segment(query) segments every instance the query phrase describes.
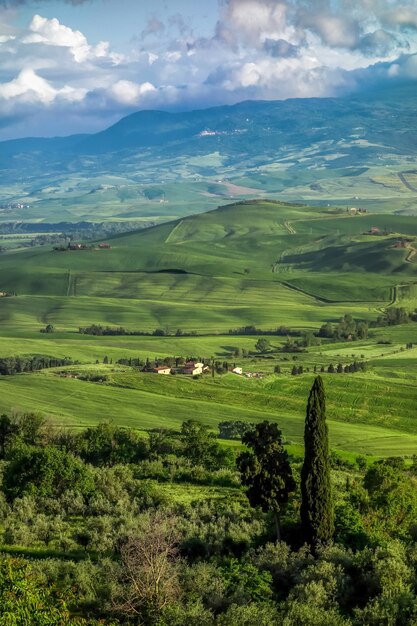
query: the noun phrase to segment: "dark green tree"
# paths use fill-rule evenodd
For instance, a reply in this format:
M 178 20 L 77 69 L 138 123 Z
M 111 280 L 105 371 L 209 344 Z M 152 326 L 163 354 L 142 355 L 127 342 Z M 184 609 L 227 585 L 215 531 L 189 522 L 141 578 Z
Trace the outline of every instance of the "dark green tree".
M 51 446 L 37 447 L 22 444 L 20 447 L 14 448 L 10 454 L 11 459 L 6 464 L 3 477 L 3 490 L 7 498 L 12 501 L 16 498 L 26 495 L 34 495 L 49 498 L 59 498 L 65 491 L 72 490 L 86 496 L 94 492 L 94 482 L 91 470 L 78 458 L 64 451 Z
M 304 434 L 305 454 L 301 475 L 301 519 L 303 535 L 306 542 L 316 551 L 319 546 L 330 541 L 334 532 L 334 515 L 331 490 L 328 435 L 328 431 L 325 416 L 325 393 L 322 379 L 319 375 L 314 381 L 308 400 Z
M 264 421 L 250 430 L 242 437 L 242 441 L 250 450 L 240 454 L 237 460 L 237 464 L 241 475 L 242 484 L 247 487 L 246 494 L 252 507 L 260 507 L 265 512 L 273 513 L 278 541 L 280 540 L 280 513 L 287 503 L 289 498 L 289 494 L 295 490 L 295 483 L 287 453 L 283 447 L 281 432 L 275 424 Z
M 258 352 L 262 353 L 266 353 L 267 352 L 271 349 L 271 345 L 269 340 L 265 338 L 259 338 L 255 344 L 255 348 Z
M 6 448 L 18 431 L 18 427 L 16 423 L 6 414 L 2 414 L 0 417 L 0 458 L 4 458 L 6 452 Z
M 200 465 L 210 470 L 215 470 L 228 465 L 232 464 L 232 454 L 230 449 L 221 447 L 217 442 L 217 438 L 215 433 L 211 432 L 208 426 L 197 421 L 191 419 L 182 423 L 180 437 L 183 447 L 183 454 L 192 464 L 196 466 Z

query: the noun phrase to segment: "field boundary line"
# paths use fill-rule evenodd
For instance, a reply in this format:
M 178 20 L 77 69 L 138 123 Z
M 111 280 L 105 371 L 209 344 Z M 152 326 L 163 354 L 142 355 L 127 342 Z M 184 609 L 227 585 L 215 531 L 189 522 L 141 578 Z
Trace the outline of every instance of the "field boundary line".
M 286 281 L 280 281 L 281 285 L 323 303 L 330 304 L 343 304 L 345 303 L 370 304 L 374 303 L 376 305 L 382 301 L 362 300 L 335 300 L 323 297 L 313 293 L 309 292 Z
M 398 177 L 405 187 L 409 189 L 410 191 L 417 192 L 417 188 L 412 185 L 407 180 L 402 172 L 397 173 Z
M 165 243 L 169 243 L 169 241 L 171 237 L 177 229 L 178 228 L 183 224 L 183 220 L 180 220 L 174 227 L 170 232 L 165 240 Z

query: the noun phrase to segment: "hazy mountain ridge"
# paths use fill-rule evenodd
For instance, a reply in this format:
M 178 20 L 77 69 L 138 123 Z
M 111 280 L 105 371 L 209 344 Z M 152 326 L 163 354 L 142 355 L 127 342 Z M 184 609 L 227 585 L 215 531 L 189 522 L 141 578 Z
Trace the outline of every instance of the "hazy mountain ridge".
M 41 219 L 48 217 L 41 213 L 52 198 L 69 202 L 68 192 L 72 193 L 69 209 L 78 203 L 78 219 L 85 219 L 96 211 L 94 202 L 86 194 L 99 193 L 98 203 L 124 204 L 122 213 L 115 211 L 114 216 L 144 216 L 152 201 L 172 203 L 164 212 L 171 217 L 214 207 L 216 196 L 225 199 L 234 197 L 232 190 L 215 187 L 225 181 L 245 187 L 238 195 L 263 195 L 284 194 L 287 199 L 299 199 L 316 202 L 361 196 L 364 185 L 371 187 L 363 197 L 372 199 L 383 196 L 384 176 L 389 173 L 378 168 L 393 168 L 392 175 L 413 169 L 417 148 L 417 121 L 415 117 L 415 86 L 409 85 L 394 90 L 341 99 L 305 99 L 281 101 L 248 101 L 234 105 L 180 113 L 141 111 L 128 116 L 106 130 L 93 135 L 79 135 L 63 138 L 30 138 L 0 143 L 0 181 L 8 190 L 7 199 L 14 200 L 28 198 L 28 203 L 38 204 Z M 413 190 L 395 179 L 396 195 L 407 197 Z M 179 196 L 166 186 L 172 183 L 184 185 Z M 161 185 L 149 192 L 140 185 Z M 342 179 L 363 177 L 359 183 Z M 188 201 L 194 209 L 181 208 Z M 54 211 L 59 211 L 61 204 L 56 201 Z M 110 176 L 120 177 L 116 180 L 104 180 Z M 69 219 L 67 214 L 58 219 Z

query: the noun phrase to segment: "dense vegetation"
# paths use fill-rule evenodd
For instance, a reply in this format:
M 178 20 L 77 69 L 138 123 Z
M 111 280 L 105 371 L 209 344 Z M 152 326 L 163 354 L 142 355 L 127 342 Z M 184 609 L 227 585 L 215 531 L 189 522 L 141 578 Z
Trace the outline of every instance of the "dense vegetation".
M 209 626 L 275 626 L 359 626 L 414 624 L 417 617 L 417 570 L 415 520 L 417 509 L 415 482 L 417 460 L 407 464 L 399 457 L 369 463 L 361 456 L 350 462 L 328 451 L 324 385 L 317 377 L 307 403 L 304 462 L 286 452 L 278 427 L 266 421 L 248 428 L 241 434 L 245 449 L 224 448 L 211 430 L 195 420 L 184 421 L 180 430 L 153 429 L 144 437 L 133 431 L 105 422 L 77 433 L 55 429 L 37 414 L 0 417 L 1 497 L 0 624 L 64 625 L 69 624 L 141 624 L 175 626 L 200 623 Z M 218 434 L 243 432 L 242 424 L 223 422 Z M 191 500 L 182 496 L 196 488 Z
M 417 229 L 412 217 L 366 214 L 355 216 L 339 209 L 261 202 L 235 204 L 203 215 L 112 238 L 110 250 L 60 254 L 42 247 L 0 256 L 0 292 L 19 295 L 0 298 L 2 372 L 15 375 L 0 376 L 0 475 L 0 599 L 19 624 L 28 605 L 40 625 L 103 621 L 121 624 L 178 625 L 393 626 L 417 623 L 416 575 L 415 488 L 417 440 L 415 432 L 417 325 L 415 321 L 416 292 L 412 248 L 395 247 L 397 235 L 370 236 L 373 225 L 407 235 L 407 246 L 412 246 Z M 190 354 L 210 366 L 205 376 L 158 376 L 150 373 L 157 364 L 179 366 Z M 326 403 L 320 381 L 311 389 L 312 375 L 320 373 L 327 388 Z M 33 410 L 51 416 L 45 422 Z M 230 373 L 236 364 L 244 375 Z M 307 420 L 302 419 L 308 397 Z

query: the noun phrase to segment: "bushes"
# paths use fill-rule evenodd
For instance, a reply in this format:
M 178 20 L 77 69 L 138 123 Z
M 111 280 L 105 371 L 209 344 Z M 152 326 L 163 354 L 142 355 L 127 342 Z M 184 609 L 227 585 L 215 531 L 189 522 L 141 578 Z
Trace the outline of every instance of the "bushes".
M 92 493 L 94 486 L 92 473 L 84 463 L 72 455 L 51 446 L 46 446 L 42 448 L 23 445 L 14 449 L 10 460 L 6 466 L 3 478 L 3 489 L 7 498 L 11 501 L 26 494 L 35 494 L 40 497 L 53 498 L 59 498 L 67 490 L 72 489 L 86 496 Z
M 98 623 L 94 620 L 85 620 L 72 616 L 69 609 L 69 604 L 73 599 L 70 590 L 65 593 L 59 591 L 56 587 L 44 583 L 38 573 L 25 561 L 3 557 L 0 561 L 0 626 L 21 626 L 27 624 L 33 626 L 64 626 L 91 625 Z
M 38 416 L 27 416 L 21 420 L 0 420 L 0 432 L 4 433 L 3 491 L 7 498 L 0 493 L 0 522 L 3 548 L 49 557 L 29 564 L 22 559 L 0 559 L 0 625 L 34 624 L 38 626 L 93 624 L 88 615 L 100 618 L 114 615 L 119 625 L 198 626 L 336 626 L 417 625 L 417 547 L 416 538 L 417 498 L 415 487 L 416 462 L 411 467 L 398 457 L 370 463 L 360 457 L 354 465 L 332 454 L 332 476 L 335 504 L 335 543 L 325 548 L 319 547 L 314 558 L 306 547 L 299 548 L 298 491 L 294 492 L 283 517 L 283 537 L 288 543 L 269 543 L 271 532 L 269 515 L 249 506 L 229 457 L 224 457 L 213 432 L 193 421 L 187 422 L 181 432 L 154 430 L 145 442 L 133 431 L 103 424 L 76 435 L 52 433 Z M 157 569 L 163 563 L 164 591 L 158 596 L 148 568 L 150 560 Z M 297 483 L 299 463 L 289 458 Z M 33 611 L 34 621 L 25 621 L 27 606 Z M 205 485 L 205 489 L 188 489 L 186 484 Z M 140 587 L 139 594 L 132 586 L 132 574 Z M 10 609 L 12 617 L 5 617 L 3 606 Z M 166 482 L 184 483 L 171 489 Z M 226 486 L 223 491 L 209 486 Z

